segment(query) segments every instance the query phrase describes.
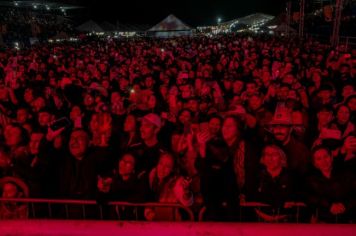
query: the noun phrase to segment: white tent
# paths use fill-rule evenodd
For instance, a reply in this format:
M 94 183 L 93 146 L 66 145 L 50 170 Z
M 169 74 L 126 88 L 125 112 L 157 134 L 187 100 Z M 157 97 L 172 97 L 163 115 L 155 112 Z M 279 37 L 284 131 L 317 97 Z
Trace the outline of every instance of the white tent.
M 104 31 L 97 23 L 92 20 L 90 20 L 86 22 L 76 28 L 78 31 L 87 32 L 104 32 Z
M 237 24 L 252 26 L 255 25 L 261 25 L 266 23 L 274 18 L 274 16 L 261 13 L 257 13 L 249 15 L 239 18 L 229 21 L 221 23 L 221 25 L 225 25 L 230 26 Z
M 285 23 L 282 23 L 273 30 L 275 34 L 280 35 L 285 35 L 287 32 L 288 31 L 290 35 L 296 35 L 297 33 L 297 31 L 293 28 L 289 26 Z
M 171 37 L 180 36 L 191 35 L 192 33 L 192 28 L 187 25 L 175 16 L 171 14 L 159 23 L 148 30 L 149 34 L 151 34 L 157 37 Z

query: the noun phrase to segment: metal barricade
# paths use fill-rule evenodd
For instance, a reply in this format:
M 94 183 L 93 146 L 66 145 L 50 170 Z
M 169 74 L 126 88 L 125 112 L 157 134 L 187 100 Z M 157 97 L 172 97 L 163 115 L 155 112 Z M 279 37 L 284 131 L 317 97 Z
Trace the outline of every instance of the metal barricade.
M 240 203 L 240 206 L 238 210 L 238 221 L 245 222 L 246 218 L 244 214 L 244 210 L 252 210 L 251 212 L 255 213 L 256 210 L 260 211 L 260 210 L 264 208 L 270 209 L 274 208 L 268 204 L 257 202 L 243 202 L 245 203 Z M 303 203 L 298 202 L 294 203 L 290 203 L 288 209 L 292 209 L 295 210 L 294 220 L 293 221 L 294 223 L 298 223 L 300 222 L 301 208 L 305 208 L 307 206 Z M 204 216 L 206 211 L 206 207 L 204 207 L 200 210 L 199 214 L 198 221 L 204 221 Z M 274 211 L 272 216 L 280 216 L 281 211 L 277 208 L 275 212 Z M 257 213 L 256 214 L 258 223 L 259 222 L 263 222 L 262 218 L 257 215 Z M 279 223 L 279 219 L 274 222 Z
M 0 198 L 0 205 L 7 204 L 18 204 L 13 206 L 27 206 L 27 214 L 29 218 L 70 219 L 91 219 L 102 220 L 106 219 L 113 220 L 145 220 L 143 212 L 146 208 L 155 209 L 163 208 L 171 212 L 172 214 L 168 220 L 179 220 L 194 221 L 194 215 L 191 209 L 180 204 L 160 203 L 140 203 L 118 202 L 109 202 L 101 204 L 94 200 L 78 200 L 56 199 L 43 199 L 21 198 Z M 182 216 L 177 219 L 176 215 Z

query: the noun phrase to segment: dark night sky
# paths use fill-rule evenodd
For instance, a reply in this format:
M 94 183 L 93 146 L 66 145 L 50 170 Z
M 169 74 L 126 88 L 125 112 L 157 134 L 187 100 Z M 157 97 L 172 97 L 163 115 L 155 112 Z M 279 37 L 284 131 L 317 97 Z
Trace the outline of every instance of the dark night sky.
M 285 6 L 283 3 L 286 0 L 167 0 L 163 2 L 155 0 L 125 0 L 125 3 L 121 0 L 78 0 L 75 2 L 87 8 L 83 10 L 83 17 L 87 19 L 90 18 L 99 21 L 109 20 L 113 23 L 117 20 L 122 23 L 147 24 L 153 25 L 157 23 L 171 13 L 175 15 L 186 23 L 195 26 L 200 25 L 215 24 L 218 16 L 222 17 L 223 21 L 229 20 L 257 12 L 273 14 L 279 14 Z

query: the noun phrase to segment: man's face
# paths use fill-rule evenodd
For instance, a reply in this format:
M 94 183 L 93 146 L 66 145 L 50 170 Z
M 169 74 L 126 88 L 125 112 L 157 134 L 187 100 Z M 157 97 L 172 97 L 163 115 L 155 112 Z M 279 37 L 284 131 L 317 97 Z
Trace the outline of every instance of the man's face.
M 45 107 L 46 104 L 44 98 L 40 97 L 39 97 L 33 101 L 31 105 L 32 105 L 33 110 L 37 112 L 41 110 L 41 109 Z
M 74 157 L 79 157 L 77 158 L 83 157 L 87 150 L 89 143 L 89 138 L 86 132 L 81 130 L 77 130 L 79 131 L 73 131 L 70 138 L 69 144 L 69 148 L 70 152 Z
M 94 103 L 95 102 L 94 97 L 89 94 L 86 94 L 84 98 L 84 105 L 88 107 L 92 106 Z
M 249 100 L 249 107 L 253 110 L 255 111 L 256 110 L 262 105 L 262 99 L 258 96 L 252 96 Z
M 187 108 L 193 112 L 197 112 L 199 107 L 199 104 L 197 100 L 191 99 L 187 104 Z
M 250 83 L 246 85 L 246 91 L 248 95 L 252 95 L 252 94 L 256 93 L 257 89 L 256 91 L 256 85 L 252 83 Z
M 227 118 L 224 122 L 222 128 L 222 134 L 224 139 L 227 140 L 232 140 L 238 136 L 238 128 L 236 122 L 231 118 Z
M 29 146 L 30 152 L 32 155 L 36 155 L 39 154 L 39 149 L 40 143 L 44 135 L 41 133 L 32 133 L 31 136 Z
M 242 81 L 235 81 L 233 84 L 233 90 L 234 94 L 240 94 L 243 88 L 243 84 L 244 85 Z
M 18 111 L 17 109 L 17 114 L 16 119 L 18 123 L 22 124 L 26 122 L 29 117 L 28 111 L 25 109 L 19 109 Z
M 328 104 L 330 102 L 332 94 L 331 95 L 331 91 L 327 90 L 322 90 L 324 91 L 320 91 L 318 95 L 318 96 L 321 100 L 322 104 Z
M 349 121 L 350 117 L 350 112 L 348 108 L 349 107 L 343 106 L 341 107 L 340 107 L 336 115 L 336 117 L 339 123 L 341 124 L 345 124 Z
M 179 120 L 182 124 L 186 124 L 190 122 L 191 120 L 191 116 L 190 112 L 189 112 L 185 110 L 186 111 L 184 111 L 180 114 L 178 118 Z
M 182 98 L 186 99 L 190 97 L 191 97 L 192 93 L 191 92 L 191 88 L 188 86 L 181 86 L 181 92 Z
M 40 126 L 43 127 L 47 126 L 51 121 L 52 121 L 53 117 L 50 113 L 46 112 L 40 112 L 38 116 L 38 121 Z
M 7 126 L 5 129 L 4 135 L 5 139 L 7 145 L 11 147 L 14 146 L 18 145 L 20 143 L 22 139 L 21 135 L 22 135 L 20 128 L 11 126 Z
M 348 104 L 347 104 L 351 111 L 356 111 L 356 98 L 353 98 L 349 100 Z
M 121 97 L 119 93 L 117 92 L 113 92 L 111 95 L 111 103 L 114 104 L 119 104 L 121 101 Z
M 153 79 L 151 78 L 153 77 L 147 77 L 145 81 L 145 84 L 146 88 L 152 88 L 154 83 Z
M 148 140 L 154 138 L 157 134 L 158 130 L 156 126 L 148 121 L 147 121 L 143 119 L 140 128 L 141 138 L 144 140 Z
M 212 135 L 218 135 L 219 131 L 220 133 L 221 125 L 221 121 L 217 118 L 212 118 L 209 122 L 208 126 L 209 128 L 209 133 Z
M 289 138 L 291 131 L 291 127 L 289 126 L 281 125 L 277 125 L 272 127 L 272 131 L 274 135 L 275 139 L 281 142 L 285 142 Z
M 79 117 L 81 117 L 81 111 L 80 107 L 76 106 L 74 106 L 71 111 L 70 114 L 70 118 L 73 122 L 74 121 Z
M 281 87 L 278 91 L 278 98 L 283 101 L 287 99 L 289 92 L 289 88 L 287 87 Z
M 354 93 L 354 87 L 352 85 L 348 85 L 344 87 L 342 91 L 342 95 L 345 99 L 346 98 L 352 94 Z

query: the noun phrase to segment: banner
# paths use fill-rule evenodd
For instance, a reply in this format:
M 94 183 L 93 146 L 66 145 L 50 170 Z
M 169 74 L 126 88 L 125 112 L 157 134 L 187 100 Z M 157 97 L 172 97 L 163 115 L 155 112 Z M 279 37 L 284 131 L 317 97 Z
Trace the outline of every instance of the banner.
M 323 7 L 324 18 L 326 20 L 324 21 L 331 22 L 333 18 L 333 9 L 331 5 L 327 5 Z

